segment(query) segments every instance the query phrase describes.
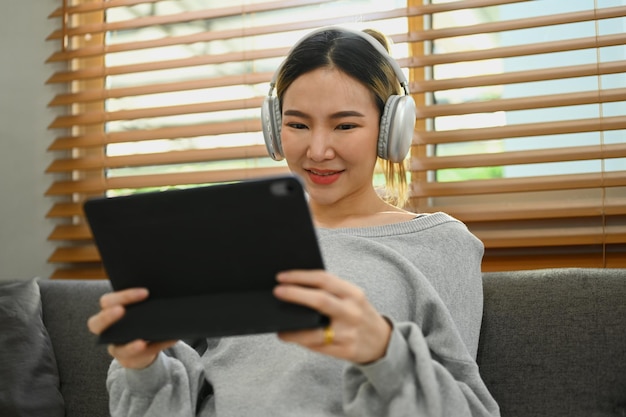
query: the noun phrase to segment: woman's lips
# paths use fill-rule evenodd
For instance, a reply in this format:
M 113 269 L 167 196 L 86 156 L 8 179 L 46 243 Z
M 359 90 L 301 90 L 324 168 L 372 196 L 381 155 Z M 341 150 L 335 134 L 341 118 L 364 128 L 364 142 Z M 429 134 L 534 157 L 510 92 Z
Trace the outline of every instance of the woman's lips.
M 313 183 L 320 185 L 328 185 L 333 183 L 338 180 L 343 171 L 329 170 L 306 169 L 307 174 L 308 173 L 309 177 Z

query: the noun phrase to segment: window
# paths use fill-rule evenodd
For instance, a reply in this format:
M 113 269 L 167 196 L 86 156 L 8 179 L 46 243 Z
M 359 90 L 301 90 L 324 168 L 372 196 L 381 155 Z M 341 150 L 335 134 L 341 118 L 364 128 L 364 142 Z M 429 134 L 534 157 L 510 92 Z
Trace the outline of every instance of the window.
M 263 145 L 259 115 L 271 76 L 292 44 L 311 28 L 336 24 L 358 29 L 368 27 L 380 29 L 394 41 L 393 55 L 407 72 L 418 107 L 418 122 L 409 164 L 413 193 L 409 208 L 426 212 L 443 210 L 463 220 L 486 243 L 485 270 L 534 268 L 544 266 L 626 266 L 626 170 L 625 1 L 576 0 L 565 5 L 559 0 L 530 1 L 476 0 L 441 2 L 355 0 L 325 1 L 111 0 L 107 1 L 67 0 L 51 16 L 60 26 L 49 38 L 60 46 L 48 61 L 54 73 L 48 81 L 66 89 L 49 104 L 62 113 L 49 127 L 58 135 L 49 148 L 56 156 L 48 170 L 55 178 L 47 193 L 55 202 L 48 216 L 58 224 L 50 237 L 58 246 L 49 261 L 59 265 L 53 277 L 105 277 L 82 214 L 81 203 L 88 197 L 232 181 L 287 171 L 286 165 L 269 160 Z
M 50 238 L 60 243 L 49 261 L 60 264 L 53 277 L 104 277 L 98 255 L 82 215 L 81 204 L 88 197 L 105 194 L 113 195 L 238 180 L 287 172 L 286 164 L 273 161 L 267 155 L 261 132 L 260 106 L 268 91 L 271 77 L 293 43 L 306 33 L 320 26 L 339 24 L 355 28 L 374 27 L 391 36 L 395 42 L 393 54 L 399 59 L 408 59 L 406 2 L 365 0 L 337 1 L 239 1 L 197 0 L 157 1 L 111 0 L 106 2 L 75 1 L 59 8 L 52 16 L 65 24 L 49 36 L 63 48 L 49 59 L 66 66 L 51 76 L 50 82 L 67 86 L 68 93 L 59 94 L 51 104 L 67 110 L 67 115 L 59 116 L 50 127 L 61 133 L 50 147 L 58 156 L 48 170 L 58 177 L 47 193 L 58 201 L 48 215 L 60 222 Z
M 411 161 L 415 176 L 414 189 L 417 208 L 430 211 L 437 209 L 448 212 L 465 221 L 487 246 L 483 269 L 488 270 L 567 266 L 623 266 L 626 237 L 626 65 L 626 1 L 550 1 L 509 2 L 483 7 L 451 10 L 433 14 L 425 31 L 428 55 L 423 59 L 429 77 L 411 90 L 426 93 L 428 104 L 417 117 L 423 122 L 423 134 L 417 133 L 418 150 Z

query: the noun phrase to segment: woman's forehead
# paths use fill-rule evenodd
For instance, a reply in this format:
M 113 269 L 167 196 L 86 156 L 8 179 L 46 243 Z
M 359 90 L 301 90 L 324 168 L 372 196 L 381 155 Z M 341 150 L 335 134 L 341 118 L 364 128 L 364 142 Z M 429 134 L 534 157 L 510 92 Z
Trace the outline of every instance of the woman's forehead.
M 305 90 L 311 94 L 322 93 L 322 92 L 336 98 L 361 99 L 372 94 L 370 88 L 357 79 L 335 67 L 321 67 L 305 73 L 297 77 L 285 91 L 285 96 L 289 96 L 307 101 L 308 97 L 300 94 Z M 290 93 L 296 92 L 301 93 L 295 95 Z

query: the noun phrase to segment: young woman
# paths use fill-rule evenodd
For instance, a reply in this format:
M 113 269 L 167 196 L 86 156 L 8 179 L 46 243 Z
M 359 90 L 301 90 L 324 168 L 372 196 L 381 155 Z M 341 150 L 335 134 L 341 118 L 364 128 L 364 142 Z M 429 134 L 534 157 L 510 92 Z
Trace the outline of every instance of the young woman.
M 308 306 L 330 317 L 330 325 L 325 329 L 210 339 L 201 353 L 182 342 L 149 343 L 139 340 L 123 346 L 109 346 L 113 360 L 107 381 L 112 416 L 497 416 L 498 408 L 482 381 L 475 361 L 482 313 L 481 261 L 484 247 L 462 223 L 442 213 L 417 215 L 390 203 L 402 204 L 406 182 L 403 163 L 414 118 L 412 101 L 401 90 L 397 65 L 381 47 L 385 39 L 376 32 L 361 33 L 332 27 L 309 34 L 295 46 L 275 76 L 276 97 L 269 96 L 263 111 L 267 148 L 275 159 L 285 158 L 291 171 L 304 181 L 327 270 L 286 271 L 277 275 L 276 298 Z M 97 335 L 123 315 L 125 305 L 148 298 L 146 290 L 134 289 L 102 296 L 101 311 L 89 320 L 89 328 Z M 383 198 L 373 185 L 374 169 L 381 156 L 389 189 Z

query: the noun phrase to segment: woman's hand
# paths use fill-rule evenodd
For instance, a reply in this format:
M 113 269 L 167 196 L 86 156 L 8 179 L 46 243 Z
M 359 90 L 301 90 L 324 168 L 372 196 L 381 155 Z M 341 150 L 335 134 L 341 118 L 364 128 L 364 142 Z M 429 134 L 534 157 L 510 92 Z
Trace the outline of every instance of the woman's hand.
M 145 300 L 148 296 L 148 290 L 143 288 L 134 288 L 105 294 L 100 299 L 101 311 L 90 317 L 87 324 L 90 331 L 97 335 L 101 334 L 103 331 L 122 318 L 125 313 L 125 306 L 131 304 Z M 124 345 L 108 345 L 108 351 L 123 367 L 135 369 L 142 369 L 150 365 L 156 358 L 160 351 L 172 346 L 177 341 L 171 341 L 150 343 L 143 340 L 136 340 Z
M 314 329 L 279 333 L 279 337 L 285 341 L 296 343 L 315 351 L 361 364 L 373 362 L 385 356 L 391 333 L 391 325 L 370 303 L 361 289 L 353 284 L 343 280 L 322 270 L 295 270 L 280 273 L 277 277 L 279 284 L 274 291 L 274 295 L 281 300 L 310 307 L 329 317 L 330 325 L 325 329 Z

